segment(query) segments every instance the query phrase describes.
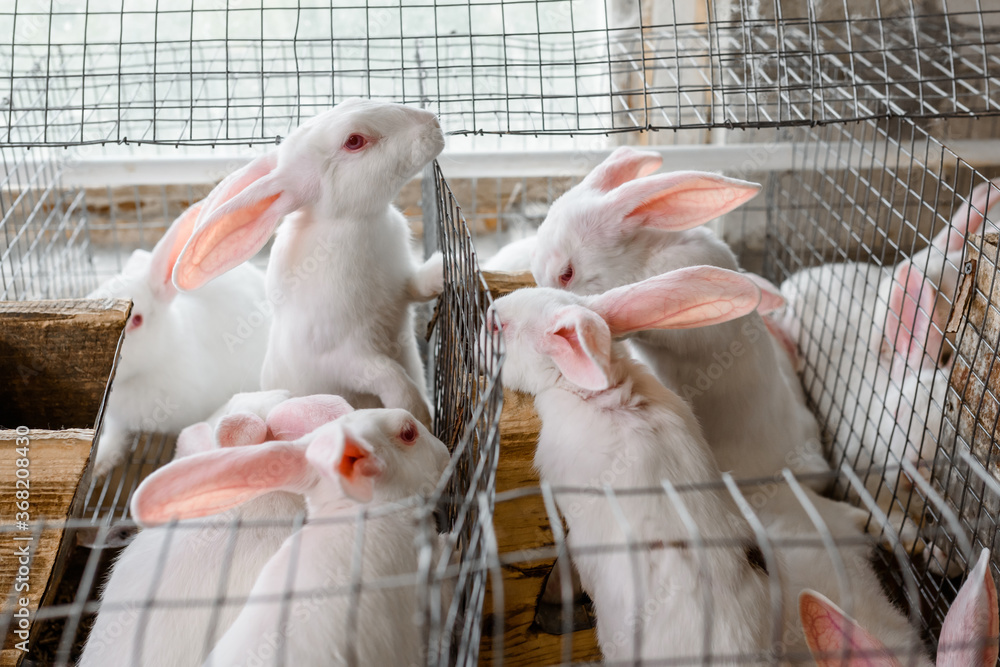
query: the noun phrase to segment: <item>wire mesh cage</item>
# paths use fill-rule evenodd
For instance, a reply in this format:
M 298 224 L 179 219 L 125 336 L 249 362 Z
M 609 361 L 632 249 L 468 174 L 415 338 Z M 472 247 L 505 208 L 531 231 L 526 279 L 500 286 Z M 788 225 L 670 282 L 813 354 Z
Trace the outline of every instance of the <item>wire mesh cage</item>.
M 515 578 L 534 568 L 547 568 L 556 556 L 621 558 L 618 566 L 658 553 L 696 551 L 695 562 L 709 562 L 708 553 L 738 552 L 745 547 L 729 539 L 682 532 L 677 545 L 643 543 L 643 525 L 629 522 L 643 511 L 627 505 L 637 499 L 681 514 L 706 488 L 733 499 L 757 534 L 767 563 L 813 561 L 834 572 L 853 559 L 873 560 L 887 596 L 908 613 L 928 646 L 917 641 L 894 647 L 898 661 L 921 660 L 936 641 L 952 601 L 982 548 L 996 552 L 995 400 L 989 387 L 996 347 L 988 305 L 995 274 L 996 202 L 1000 202 L 1000 189 L 988 179 L 996 171 L 979 171 L 909 120 L 896 119 L 781 130 L 769 134 L 754 147 L 777 156 L 791 143 L 789 169 L 754 175 L 759 162 L 738 163 L 725 173 L 765 181 L 763 198 L 728 215 L 716 228 L 742 259 L 782 288 L 789 303 L 784 316 L 802 356 L 800 374 L 809 402 L 824 429 L 824 451 L 834 470 L 832 495 L 864 510 L 862 522 L 882 545 L 869 552 L 859 546 L 867 539 L 840 527 L 799 492 L 791 505 L 812 518 L 789 536 L 770 514 L 768 499 L 791 491 L 797 484 L 789 472 L 771 479 L 692 485 L 685 479 L 668 480 L 674 487 L 623 490 L 600 478 L 590 487 L 518 489 L 498 493 L 496 516 L 527 512 L 530 496 L 542 496 L 549 530 L 528 549 L 501 548 L 495 568 Z M 663 595 L 623 575 L 620 584 L 635 605 L 623 638 L 610 643 L 600 636 L 600 608 L 597 612 L 599 649 L 585 629 L 594 623 L 594 609 L 580 608 L 579 589 L 553 587 L 544 580 L 530 604 L 538 609 L 527 626 L 516 611 L 496 609 L 489 647 L 513 664 L 541 664 L 531 652 L 531 637 L 542 631 L 561 635 L 548 662 L 583 664 L 619 650 L 612 662 L 632 660 L 631 642 L 642 643 L 637 634 L 664 632 L 662 611 L 676 591 Z M 612 536 L 598 543 L 574 543 L 565 532 L 567 511 L 589 496 L 623 507 Z M 778 634 L 765 652 L 711 656 L 740 664 L 812 664 L 803 648 L 801 626 L 772 627 Z M 539 181 L 527 188 L 540 201 L 515 209 L 543 211 L 574 182 L 565 178 L 554 194 Z M 900 323 L 894 293 L 909 303 L 925 298 L 917 310 L 928 320 L 922 328 Z M 669 664 L 702 664 L 703 654 L 670 655 Z M 493 209 L 471 226 L 489 233 Z M 544 606 L 563 605 L 555 620 L 544 620 Z M 840 582 L 842 596 L 856 584 L 854 572 Z M 771 598 L 772 612 L 781 619 L 780 599 Z M 692 615 L 703 601 L 689 600 Z M 698 625 L 696 637 L 713 631 Z M 998 572 L 995 555 L 988 571 Z
M 4 143 L 16 145 L 109 143 L 218 144 L 271 143 L 317 112 L 351 95 L 431 104 L 451 133 L 581 134 L 692 127 L 750 127 L 824 123 L 905 113 L 923 117 L 996 114 L 997 68 L 1000 64 L 1000 11 L 980 3 L 876 1 L 830 5 L 710 1 L 684 4 L 610 0 L 540 0 L 528 3 L 294 3 L 277 0 L 237 7 L 198 0 L 147 6 L 111 2 L 82 5 L 21 1 L 0 13 L 0 34 L 10 35 L 3 47 Z
M 425 203 L 436 233 L 440 233 L 449 287 L 434 317 L 433 376 L 438 429 L 454 460 L 419 508 L 400 511 L 422 521 L 420 533 L 430 540 L 418 551 L 419 569 L 384 577 L 356 568 L 324 586 L 284 601 L 285 607 L 304 614 L 330 604 L 355 605 L 364 591 L 420 591 L 419 620 L 422 662 L 429 664 L 470 664 L 475 663 L 486 571 L 480 564 L 488 541 L 483 531 L 489 525 L 499 411 L 499 350 L 493 345 L 468 352 L 476 345 L 490 296 L 477 272 L 470 239 L 439 171 L 430 186 L 434 200 Z M 22 664 L 74 664 L 86 641 L 117 646 L 121 659 L 130 664 L 147 664 L 162 648 L 155 638 L 125 646 L 123 638 L 138 627 L 155 627 L 173 612 L 209 619 L 191 639 L 207 652 L 214 643 L 212 627 L 246 602 L 248 590 L 242 598 L 206 588 L 172 600 L 168 594 L 178 583 L 168 563 L 180 553 L 200 553 L 208 543 L 229 544 L 216 569 L 203 571 L 212 580 L 243 564 L 240 556 L 247 533 L 265 537 L 272 531 L 286 532 L 304 520 L 291 514 L 278 521 L 242 511 L 203 521 L 193 520 L 155 529 L 129 553 L 118 555 L 138 538 L 128 509 L 141 480 L 174 457 L 175 436 L 149 431 L 134 434 L 126 460 L 106 476 L 86 475 L 81 483 L 74 515 L 67 521 L 35 516 L 27 529 L 5 522 L 3 533 L 12 539 L 58 534 L 57 543 L 68 545 L 51 583 L 40 579 L 46 554 L 33 552 L 24 565 L 32 574 L 31 586 L 46 595 L 40 609 L 32 614 L 30 645 Z M 82 297 L 107 278 L 119 272 L 134 248 L 149 248 L 183 210 L 208 193 L 209 185 L 103 188 L 66 187 L 59 179 L 73 161 L 44 151 L 4 148 L 6 174 L 2 189 L 4 298 L 12 300 Z M 127 591 L 106 580 L 116 559 L 127 577 L 129 562 L 142 561 L 142 544 L 152 547 L 143 581 Z M 14 649 L 18 625 L 15 584 L 12 580 L 3 608 L 6 660 L 24 653 Z M 420 226 L 420 185 L 416 182 L 405 189 L 398 203 Z M 282 660 L 283 634 L 262 645 L 253 658 Z M 379 524 L 377 511 L 374 519 L 341 519 L 364 540 L 365 526 Z M 437 506 L 440 510 L 440 524 L 421 514 Z M 111 620 L 94 628 L 95 611 Z M 28 431 L 27 439 L 39 438 L 39 431 Z M 438 543 L 438 528 L 449 536 Z
M 1000 10 L 982 2 L 769 3 L 708 1 L 687 4 L 616 0 L 536 0 L 529 2 L 312 4 L 271 1 L 240 7 L 199 0 L 146 6 L 92 1 L 85 6 L 21 0 L 0 12 L 1 45 L 0 295 L 5 301 L 81 297 L 122 269 L 131 250 L 151 247 L 177 216 L 248 159 L 237 147 L 280 143 L 300 122 L 352 95 L 408 103 L 435 110 L 457 149 L 403 190 L 397 201 L 415 233 L 443 251 L 446 286 L 433 315 L 430 351 L 437 433 L 453 454 L 447 472 L 418 506 L 353 515 L 327 527 L 351 533 L 359 558 L 311 591 L 287 585 L 272 603 L 286 619 L 332 604 L 358 610 L 336 620 L 351 637 L 364 621 L 363 598 L 415 599 L 411 621 L 421 649 L 415 664 L 539 664 L 630 660 L 644 638 L 659 632 L 660 592 L 625 575 L 620 588 L 632 596 L 610 645 L 572 630 L 594 623 L 594 607 L 580 606 L 568 564 L 618 557 L 626 575 L 640 559 L 678 552 L 695 564 L 726 557 L 770 578 L 765 647 L 713 657 L 735 664 L 810 664 L 782 562 L 805 562 L 834 575 L 829 587 L 850 615 L 866 611 L 848 600 L 872 571 L 913 634 L 889 648 L 914 665 L 935 645 L 952 602 L 981 549 L 995 551 L 1000 500 L 994 435 L 998 409 L 994 386 L 996 227 L 985 213 L 1000 194 L 986 182 L 994 172 L 969 164 L 924 129 L 945 130 L 960 141 L 995 135 L 999 108 Z M 670 480 L 654 488 L 568 487 L 529 484 L 495 494 L 501 467 L 502 354 L 499 339 L 481 335 L 492 298 L 478 263 L 506 243 L 530 235 L 556 200 L 621 142 L 648 145 L 664 154 L 668 167 L 711 169 L 764 183 L 764 195 L 712 224 L 747 267 L 786 287 L 785 320 L 801 353 L 803 389 L 822 426 L 832 496 L 858 509 L 825 514 L 826 502 L 805 490 L 814 480 L 785 473 L 768 479 Z M 150 592 L 97 601 L 111 562 L 135 529 L 127 510 L 141 480 L 174 457 L 175 438 L 159 432 L 135 433 L 126 463 L 104 478 L 85 478 L 72 520 L 34 522 L 28 536 L 64 530 L 72 550 L 33 621 L 29 662 L 71 665 L 87 641 L 119 640 L 120 628 L 92 630 L 97 609 L 147 627 L 171 609 L 206 615 L 191 643 L 208 653 L 224 616 L 254 601 L 219 584 L 170 602 L 152 593 L 168 574 L 169 544 L 212 543 L 223 549 L 217 577 L 228 578 L 241 536 L 250 530 L 289 532 L 307 522 L 300 506 L 276 523 L 237 514 L 161 527 L 162 543 L 141 582 Z M 638 539 L 629 520 L 648 501 L 670 514 L 718 501 L 735 509 L 729 518 L 753 535 L 750 543 L 696 524 L 665 539 Z M 364 538 L 384 520 L 418 527 L 412 567 L 385 573 L 363 571 Z M 581 544 L 564 531 L 567 509 L 595 502 L 615 508 L 617 539 Z M 524 499 L 537 500 L 541 545 L 512 549 L 498 542 L 499 515 L 524 514 Z M 255 648 L 254 660 L 287 665 L 296 641 L 286 625 Z M 767 513 L 768 499 L 778 494 L 800 522 L 792 533 Z M 952 247 L 948 230 L 962 231 L 981 216 L 975 240 Z M 493 153 L 477 152 L 485 134 L 525 136 L 521 144 L 506 136 Z M 556 653 L 542 656 L 529 646 L 541 633 L 555 636 Z M 18 628 L 12 589 L 0 617 L 8 632 Z M 132 664 L 143 664 L 157 644 L 125 647 Z M 539 600 L 557 608 L 556 622 L 538 621 Z M 711 644 L 705 625 L 693 624 L 688 638 Z M 690 618 L 712 615 L 692 593 Z M 703 664 L 707 657 L 690 653 L 669 664 Z M 365 663 L 349 641 L 344 664 Z M 930 123 L 947 116 L 968 118 L 964 126 Z M 538 152 L 537 135 L 559 151 Z M 527 584 L 511 595 L 510 575 Z M 25 535 L 24 530 L 4 524 L 4 535 Z

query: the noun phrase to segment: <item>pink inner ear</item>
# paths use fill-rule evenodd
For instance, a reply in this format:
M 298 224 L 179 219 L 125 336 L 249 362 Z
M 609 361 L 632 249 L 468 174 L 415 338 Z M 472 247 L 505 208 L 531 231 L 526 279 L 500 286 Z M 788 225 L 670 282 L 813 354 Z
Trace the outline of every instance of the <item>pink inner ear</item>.
M 778 287 L 766 279 L 756 274 L 745 272 L 740 275 L 742 275 L 757 285 L 761 293 L 761 300 L 757 308 L 758 313 L 766 315 L 785 306 L 785 300 Z
M 932 245 L 948 253 L 962 250 L 969 235 L 980 233 L 990 207 L 996 204 L 1000 197 L 996 189 L 1000 183 L 1000 179 L 977 185 L 972 192 L 969 201 L 962 204 L 953 216 L 950 226 L 938 234 L 932 241 Z
M 385 468 L 384 463 L 369 448 L 347 435 L 344 440 L 344 445 L 342 455 L 336 469 L 341 478 L 341 483 L 346 494 L 360 502 L 368 502 L 372 500 L 374 489 L 374 479 L 381 475 Z
M 649 329 L 673 329 L 696 328 L 720 323 L 748 314 L 756 309 L 761 299 L 761 290 L 743 274 L 711 266 L 696 266 L 677 270 L 636 283 L 611 290 L 590 300 L 592 307 L 607 323 L 613 336 Z
M 198 453 L 215 450 L 215 439 L 211 426 L 206 422 L 199 422 L 183 429 L 178 436 L 176 443 L 174 458 L 178 459 Z
M 276 157 L 265 156 L 255 160 L 219 185 L 209 197 L 193 234 L 178 260 L 173 275 L 174 282 L 178 288 L 187 290 L 194 289 L 249 259 L 264 246 L 283 217 L 306 204 L 308 199 L 302 193 L 310 192 L 313 199 L 317 193 L 308 174 L 292 174 L 281 180 L 293 180 L 291 189 L 285 188 L 276 176 Z
M 998 636 L 1000 632 L 1000 620 L 995 583 L 990 570 L 990 551 L 984 549 L 976 566 L 951 606 L 944 622 L 939 640 L 937 667 L 995 667 L 998 659 Z
M 662 156 L 655 152 L 637 150 L 630 147 L 624 146 L 617 149 L 599 165 L 593 169 L 581 184 L 602 192 L 608 192 L 627 182 L 647 175 L 657 170 L 662 163 Z
M 550 327 L 537 343 L 538 350 L 550 357 L 568 381 L 582 388 L 592 391 L 600 391 L 609 387 L 611 336 L 606 324 L 593 312 L 581 306 L 568 306 L 557 312 Z
M 199 215 L 203 207 L 204 201 L 191 205 L 179 218 L 178 217 L 153 249 L 151 259 L 149 281 L 154 294 L 159 300 L 168 301 L 176 295 L 177 291 L 172 282 L 172 275 L 177 259 L 190 238 Z
M 264 421 L 257 415 L 247 412 L 228 414 L 220 420 L 216 430 L 216 436 L 220 447 L 244 446 L 261 444 L 268 439 L 267 427 Z
M 326 395 L 313 395 L 286 400 L 270 411 L 266 421 L 271 440 L 295 440 L 323 425 L 337 419 L 354 409 L 340 396 Z
M 155 525 L 175 518 L 180 519 L 208 516 L 234 507 L 264 493 L 280 489 L 295 490 L 309 478 L 310 471 L 304 455 L 304 446 L 291 443 L 272 443 L 253 447 L 235 447 L 204 452 L 176 460 L 152 473 L 136 490 L 131 503 L 132 516 L 145 525 Z
M 889 298 L 889 310 L 885 325 L 885 337 L 899 355 L 906 359 L 907 366 L 914 370 L 936 364 L 943 342 L 943 333 L 933 325 L 933 320 L 937 297 L 937 293 L 932 283 L 924 277 L 922 273 L 906 261 L 899 266 L 895 272 Z M 924 356 L 925 349 L 928 357 Z
M 799 606 L 800 618 L 807 643 L 818 667 L 899 667 L 899 663 L 891 657 L 883 644 L 873 637 L 827 598 L 813 591 L 806 590 L 800 595 Z M 842 658 L 846 650 L 850 658 L 845 662 Z
M 681 231 L 701 225 L 737 207 L 755 196 L 760 191 L 760 185 L 703 172 L 674 172 L 654 175 L 626 183 L 609 194 L 613 207 L 620 210 L 626 223 L 671 231 Z

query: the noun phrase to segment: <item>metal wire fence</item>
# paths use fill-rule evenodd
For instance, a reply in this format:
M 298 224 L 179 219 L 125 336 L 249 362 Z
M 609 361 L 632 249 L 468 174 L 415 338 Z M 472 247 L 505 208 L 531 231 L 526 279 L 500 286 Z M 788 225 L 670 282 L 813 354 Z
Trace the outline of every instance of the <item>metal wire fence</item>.
M 791 9 L 775 1 L 767 17 L 749 3 L 708 0 L 686 6 L 630 0 L 533 0 L 529 2 L 423 3 L 292 3 L 275 0 L 252 7 L 222 7 L 208 0 L 158 4 L 155 9 L 100 2 L 84 5 L 22 1 L 0 11 L 0 98 L 0 142 L 10 145 L 75 145 L 96 143 L 225 144 L 268 144 L 286 135 L 304 119 L 348 97 L 359 96 L 420 104 L 438 112 L 445 130 L 457 134 L 601 134 L 653 129 L 809 125 L 903 114 L 912 117 L 975 116 L 999 113 L 1000 10 L 982 5 L 962 11 L 941 0 L 917 5 L 878 0 L 873 3 L 846 3 L 822 14 L 810 3 Z
M 482 345 L 478 336 L 491 298 L 478 272 L 470 236 L 453 196 L 437 170 L 430 188 L 435 200 L 425 203 L 444 252 L 448 287 L 434 314 L 432 353 L 437 432 L 453 453 L 453 464 L 426 499 L 426 507 L 439 509 L 441 530 L 449 534 L 440 548 L 421 557 L 421 569 L 402 577 L 400 572 L 384 581 L 358 570 L 313 597 L 314 604 L 338 604 L 361 589 L 406 591 L 420 586 L 422 603 L 419 610 L 426 664 L 472 664 L 476 663 L 486 572 L 485 566 L 495 473 L 500 399 L 498 342 Z M 8 172 L 2 184 L 4 298 L 17 300 L 83 296 L 101 281 L 119 271 L 133 248 L 149 248 L 182 210 L 208 192 L 208 186 L 88 189 L 63 187 L 59 178 L 68 163 L 42 150 L 3 149 Z M 48 591 L 45 605 L 33 617 L 32 638 L 26 664 L 71 664 L 78 659 L 93 625 L 98 600 L 115 557 L 136 533 L 128 508 L 140 482 L 174 457 L 175 436 L 163 433 L 134 433 L 125 460 L 105 477 L 85 476 L 80 514 L 63 523 L 38 518 L 32 525 L 39 534 L 61 530 L 68 545 L 58 589 Z M 131 599 L 116 599 L 102 607 L 110 617 L 128 610 L 124 633 L 136 622 L 155 624 L 167 608 L 183 614 L 224 613 L 242 605 L 242 600 L 215 596 L 209 591 L 178 601 L 152 598 L 137 590 Z M 240 535 L 281 525 L 289 529 L 294 517 L 269 522 L 233 515 L 216 522 L 179 524 L 174 541 L 196 550 L 201 543 L 239 539 Z M 403 193 L 401 205 L 420 214 L 419 187 Z M 10 641 L 13 609 L 5 592 L 3 632 Z M 154 578 L 164 577 L 165 590 L 172 586 L 169 567 L 162 563 L 151 570 Z M 138 665 L 152 659 L 148 653 L 121 657 Z M 434 542 L 438 527 L 430 523 L 427 538 Z M 16 526 L 4 523 L 4 533 L 17 533 Z M 193 547 L 187 534 L 200 535 Z M 42 570 L 33 559 L 26 567 Z M 121 650 L 142 650 L 131 644 Z

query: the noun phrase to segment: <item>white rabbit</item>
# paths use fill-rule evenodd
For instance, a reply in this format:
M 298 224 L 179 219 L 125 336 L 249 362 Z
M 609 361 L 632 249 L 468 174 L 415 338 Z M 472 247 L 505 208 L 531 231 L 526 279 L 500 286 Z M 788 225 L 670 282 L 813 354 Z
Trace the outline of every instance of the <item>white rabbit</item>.
M 953 349 L 943 335 L 958 286 L 958 276 L 966 235 L 979 232 L 983 228 L 991 185 L 984 182 L 973 191 L 969 206 L 959 207 L 948 228 L 937 235 L 929 246 L 893 268 L 851 262 L 813 267 L 791 275 L 780 287 L 787 303 L 780 324 L 797 343 L 804 359 L 803 385 L 817 407 L 821 420 L 836 427 L 832 434 L 836 448 L 856 470 L 873 465 L 886 467 L 883 475 L 868 475 L 866 484 L 886 512 L 891 513 L 890 498 L 909 487 L 912 481 L 899 477 L 900 461 L 904 459 L 925 470 L 935 458 L 947 391 Z M 919 503 L 913 503 L 912 511 L 923 511 Z
M 79 667 L 100 666 L 182 667 L 199 665 L 218 639 L 235 620 L 262 567 L 292 532 L 294 517 L 305 509 L 299 495 L 276 491 L 254 499 L 222 517 L 206 521 L 183 521 L 175 525 L 142 530 L 119 556 L 101 595 L 102 605 L 81 656 Z M 183 430 L 179 438 L 179 448 L 190 457 L 225 446 L 258 447 L 264 438 L 246 435 L 240 441 L 231 427 L 243 418 L 262 420 L 255 412 L 260 411 L 289 439 L 295 439 L 350 411 L 346 402 L 336 396 L 312 396 L 292 400 L 270 409 L 273 392 L 259 392 L 234 398 L 234 407 L 253 410 L 220 415 L 218 433 L 204 421 Z M 144 609 L 147 599 L 159 604 L 175 605 Z M 236 521 L 247 523 L 237 530 Z M 229 578 L 222 582 L 224 572 Z
M 801 623 L 818 667 L 933 667 L 921 651 L 914 655 L 913 650 L 917 644 L 888 644 L 870 631 L 879 621 L 857 621 L 824 596 L 813 591 L 804 591 L 799 602 Z M 995 667 L 998 659 L 998 628 L 1000 624 L 995 583 L 990 569 L 989 550 L 983 550 L 976 566 L 954 600 L 944 621 L 938 644 L 936 667 Z M 856 604 L 855 609 L 864 610 L 864 604 Z
M 705 541 L 722 539 L 747 548 L 710 548 L 694 551 L 681 511 L 667 495 L 618 495 L 619 513 L 601 492 L 604 484 L 617 489 L 659 487 L 664 479 L 678 485 L 717 481 L 720 474 L 690 407 L 611 340 L 633 331 L 652 328 L 694 328 L 741 317 L 757 308 L 763 296 L 757 284 L 740 274 L 715 267 L 689 267 L 589 298 L 550 288 L 521 289 L 497 300 L 487 315 L 487 330 L 500 330 L 507 351 L 501 377 L 506 387 L 532 393 L 542 424 L 534 460 L 543 482 L 558 487 L 590 487 L 595 494 L 560 493 L 555 500 L 568 525 L 567 541 L 583 585 L 596 607 L 598 641 L 606 661 L 635 660 L 634 639 L 641 632 L 639 652 L 644 660 L 672 658 L 679 664 L 703 664 L 705 633 L 711 632 L 710 653 L 718 660 L 743 655 L 749 664 L 763 664 L 770 608 L 766 574 L 754 557 L 753 535 L 730 495 L 718 486 L 683 494 L 687 513 Z M 587 552 L 585 546 L 623 545 L 616 552 Z M 629 554 L 624 547 L 627 536 L 641 545 Z
M 258 444 L 269 439 L 287 439 L 285 438 L 266 438 L 266 424 L 262 437 L 260 426 L 275 407 L 292 398 L 291 393 L 286 390 L 273 390 L 269 391 L 245 392 L 235 395 L 205 421 L 194 424 L 182 430 L 177 439 L 174 456 L 174 460 L 206 450 L 205 443 L 213 443 L 221 447 L 232 446 L 239 444 Z M 220 423 L 226 418 L 226 425 L 220 430 Z M 338 401 L 344 400 L 337 397 L 329 397 Z
M 498 252 L 484 262 L 481 267 L 483 271 L 495 271 L 516 273 L 531 271 L 531 259 L 537 242 L 536 235 L 531 235 L 509 243 L 498 250 Z
M 143 430 L 176 433 L 187 426 L 205 419 L 235 393 L 257 389 L 270 323 L 263 272 L 248 264 L 241 265 L 223 279 L 194 292 L 179 294 L 170 280 L 176 259 L 190 236 L 202 204 L 194 204 L 173 223 L 151 252 L 135 250 L 120 273 L 87 296 L 91 298 L 130 298 L 133 304 L 95 458 L 95 473 L 102 476 L 122 459 L 131 440 L 129 433 Z
M 263 493 L 281 489 L 305 495 L 308 511 L 308 522 L 282 545 L 264 566 L 241 613 L 207 658 L 205 665 L 264 664 L 283 649 L 287 665 L 343 665 L 352 647 L 359 665 L 421 664 L 425 648 L 416 618 L 418 608 L 419 559 L 423 548 L 437 549 L 438 541 L 433 520 L 420 522 L 417 515 L 428 510 L 415 495 L 433 489 L 449 461 L 448 449 L 404 409 L 358 410 L 293 442 L 218 450 L 175 461 L 152 474 L 137 491 L 132 504 L 133 513 L 142 523 L 160 523 L 176 517 L 199 517 L 233 507 Z M 368 503 L 362 546 L 356 556 L 358 503 Z M 362 576 L 359 600 L 351 594 L 352 571 Z M 373 586 L 391 577 L 415 579 L 383 586 Z M 357 625 L 348 625 L 355 604 Z
M 822 518 L 823 534 L 818 530 L 804 507 L 784 481 L 773 488 L 744 489 L 744 494 L 751 505 L 758 508 L 758 515 L 766 529 L 777 566 L 771 573 L 781 584 L 784 618 L 783 649 L 788 659 L 781 664 L 806 665 L 810 662 L 793 657 L 808 655 L 808 647 L 796 614 L 800 593 L 806 589 L 812 589 L 832 600 L 850 602 L 851 608 L 879 640 L 890 646 L 909 647 L 921 653 L 923 648 L 919 633 L 885 595 L 872 563 L 874 544 L 863 530 L 870 513 L 844 503 L 824 498 L 805 488 L 805 496 Z M 836 546 L 836 553 L 831 553 L 823 540 L 824 533 Z M 844 580 L 838 579 L 838 568 L 843 568 Z
M 350 99 L 309 120 L 292 132 L 276 151 L 255 160 L 220 183 L 208 197 L 195 230 L 177 262 L 173 281 L 182 290 L 194 289 L 232 269 L 261 249 L 277 228 L 267 273 L 267 292 L 274 304 L 273 323 L 261 378 L 262 389 L 288 389 L 295 395 L 326 393 L 341 395 L 356 407 L 400 407 L 411 411 L 425 426 L 431 423 L 423 370 L 412 325 L 411 302 L 431 299 L 442 290 L 443 270 L 440 254 L 432 256 L 422 267 L 416 267 L 409 251 L 410 234 L 405 218 L 391 203 L 401 187 L 442 150 L 445 140 L 433 113 L 400 105 Z
M 562 288 L 578 294 L 593 294 L 679 268 L 702 264 L 737 270 L 737 261 L 730 249 L 709 230 L 698 226 L 732 209 L 756 195 L 760 185 L 700 172 L 681 172 L 650 175 L 663 162 L 659 153 L 620 147 L 571 190 L 554 202 L 539 231 L 531 266 L 538 285 Z M 805 404 L 789 360 L 768 331 L 760 315 L 754 311 L 743 318 L 695 331 L 648 331 L 635 334 L 630 342 L 664 384 L 688 399 L 721 468 L 743 478 L 771 476 L 786 466 L 799 473 L 821 473 L 830 470 L 821 453 L 817 421 Z M 821 489 L 828 480 L 815 478 L 810 483 Z

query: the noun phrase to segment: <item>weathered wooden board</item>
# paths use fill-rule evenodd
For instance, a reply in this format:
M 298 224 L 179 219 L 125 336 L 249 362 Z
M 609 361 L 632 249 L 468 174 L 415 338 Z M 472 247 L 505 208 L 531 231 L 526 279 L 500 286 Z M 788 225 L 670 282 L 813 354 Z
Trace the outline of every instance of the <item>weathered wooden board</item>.
M 493 617 L 492 590 L 487 591 L 480 663 L 486 665 L 494 663 L 493 632 L 496 623 L 503 622 L 503 665 L 543 666 L 562 663 L 563 641 L 572 641 L 574 661 L 597 661 L 601 658 L 593 630 L 578 631 L 567 637 L 545 633 L 534 623 L 537 603 L 546 577 L 555 560 L 549 556 L 535 559 L 518 558 L 517 562 L 503 566 L 504 598 L 504 616 L 502 620 Z M 533 467 L 533 457 L 541 423 L 534 408 L 533 396 L 506 390 L 500 428 L 500 455 L 496 480 L 496 492 L 539 486 L 539 478 Z M 501 556 L 512 552 L 552 547 L 554 539 L 541 495 L 530 495 L 497 503 L 494 515 L 494 528 Z M 534 285 L 529 274 L 487 273 L 485 278 L 495 299 L 518 288 Z
M 997 265 L 999 240 L 997 234 L 988 234 L 982 237 L 971 237 L 968 244 L 974 248 L 967 254 L 966 267 L 973 272 L 960 282 L 959 292 L 948 330 L 961 331 L 951 379 L 951 392 L 945 403 L 945 441 L 953 440 L 947 429 L 954 428 L 964 441 L 970 444 L 974 455 L 996 479 L 1000 480 L 1000 451 L 997 444 L 1000 440 L 1000 364 L 997 357 L 1000 350 L 1000 273 Z M 977 514 L 984 511 L 995 517 L 1000 512 L 1000 508 L 992 494 L 976 494 L 976 498 L 983 497 L 982 504 L 969 497 L 968 507 L 958 507 L 970 525 L 979 525 Z M 965 492 L 966 477 L 962 475 L 947 475 L 943 482 L 950 485 L 944 493 L 957 504 L 970 495 Z M 984 535 L 985 543 L 990 544 L 994 536 Z M 963 313 L 965 326 L 961 328 Z
M 71 429 L 58 431 L 29 429 L 26 435 L 19 435 L 15 430 L 0 430 L 0 505 L 0 522 L 4 527 L 2 549 L 0 553 L 0 613 L 9 613 L 8 596 L 15 584 L 29 587 L 18 592 L 14 605 L 14 611 L 23 606 L 18 603 L 24 598 L 31 620 L 46 594 L 56 587 L 58 578 L 53 576 L 67 540 L 62 524 L 71 514 L 77 492 L 88 461 L 95 433 L 93 429 Z M 19 625 L 20 619 L 15 618 L 0 655 L 0 667 L 15 667 L 25 654 L 15 646 L 28 635 L 16 635 L 15 631 L 31 629 Z M 17 490 L 27 491 L 29 521 L 25 530 L 18 526 Z M 21 567 L 19 552 L 23 548 L 29 549 L 26 578 Z M 23 458 L 17 450 L 23 446 L 27 437 L 28 467 L 16 465 Z M 28 470 L 27 474 L 18 475 L 18 470 Z
M 955 315 L 960 315 L 962 308 L 966 309 L 967 326 L 960 339 L 951 384 L 961 400 L 961 404 L 947 405 L 946 410 L 963 438 L 973 446 L 973 451 L 981 461 L 991 460 L 992 472 L 998 474 L 998 457 L 990 454 L 1000 434 L 1000 398 L 1000 364 L 996 363 L 997 352 L 1000 348 L 1000 275 L 997 270 L 998 246 L 998 235 L 990 234 L 983 237 L 975 237 L 969 242 L 977 249 L 970 251 L 967 261 L 975 272 L 973 289 L 968 290 L 964 298 L 967 303 L 956 303 Z
M 0 427 L 12 429 L 22 426 L 44 429 L 94 428 L 115 360 L 115 353 L 130 310 L 130 302 L 123 300 L 63 300 L 57 301 L 0 302 L 0 386 L 4 398 L 0 402 Z

